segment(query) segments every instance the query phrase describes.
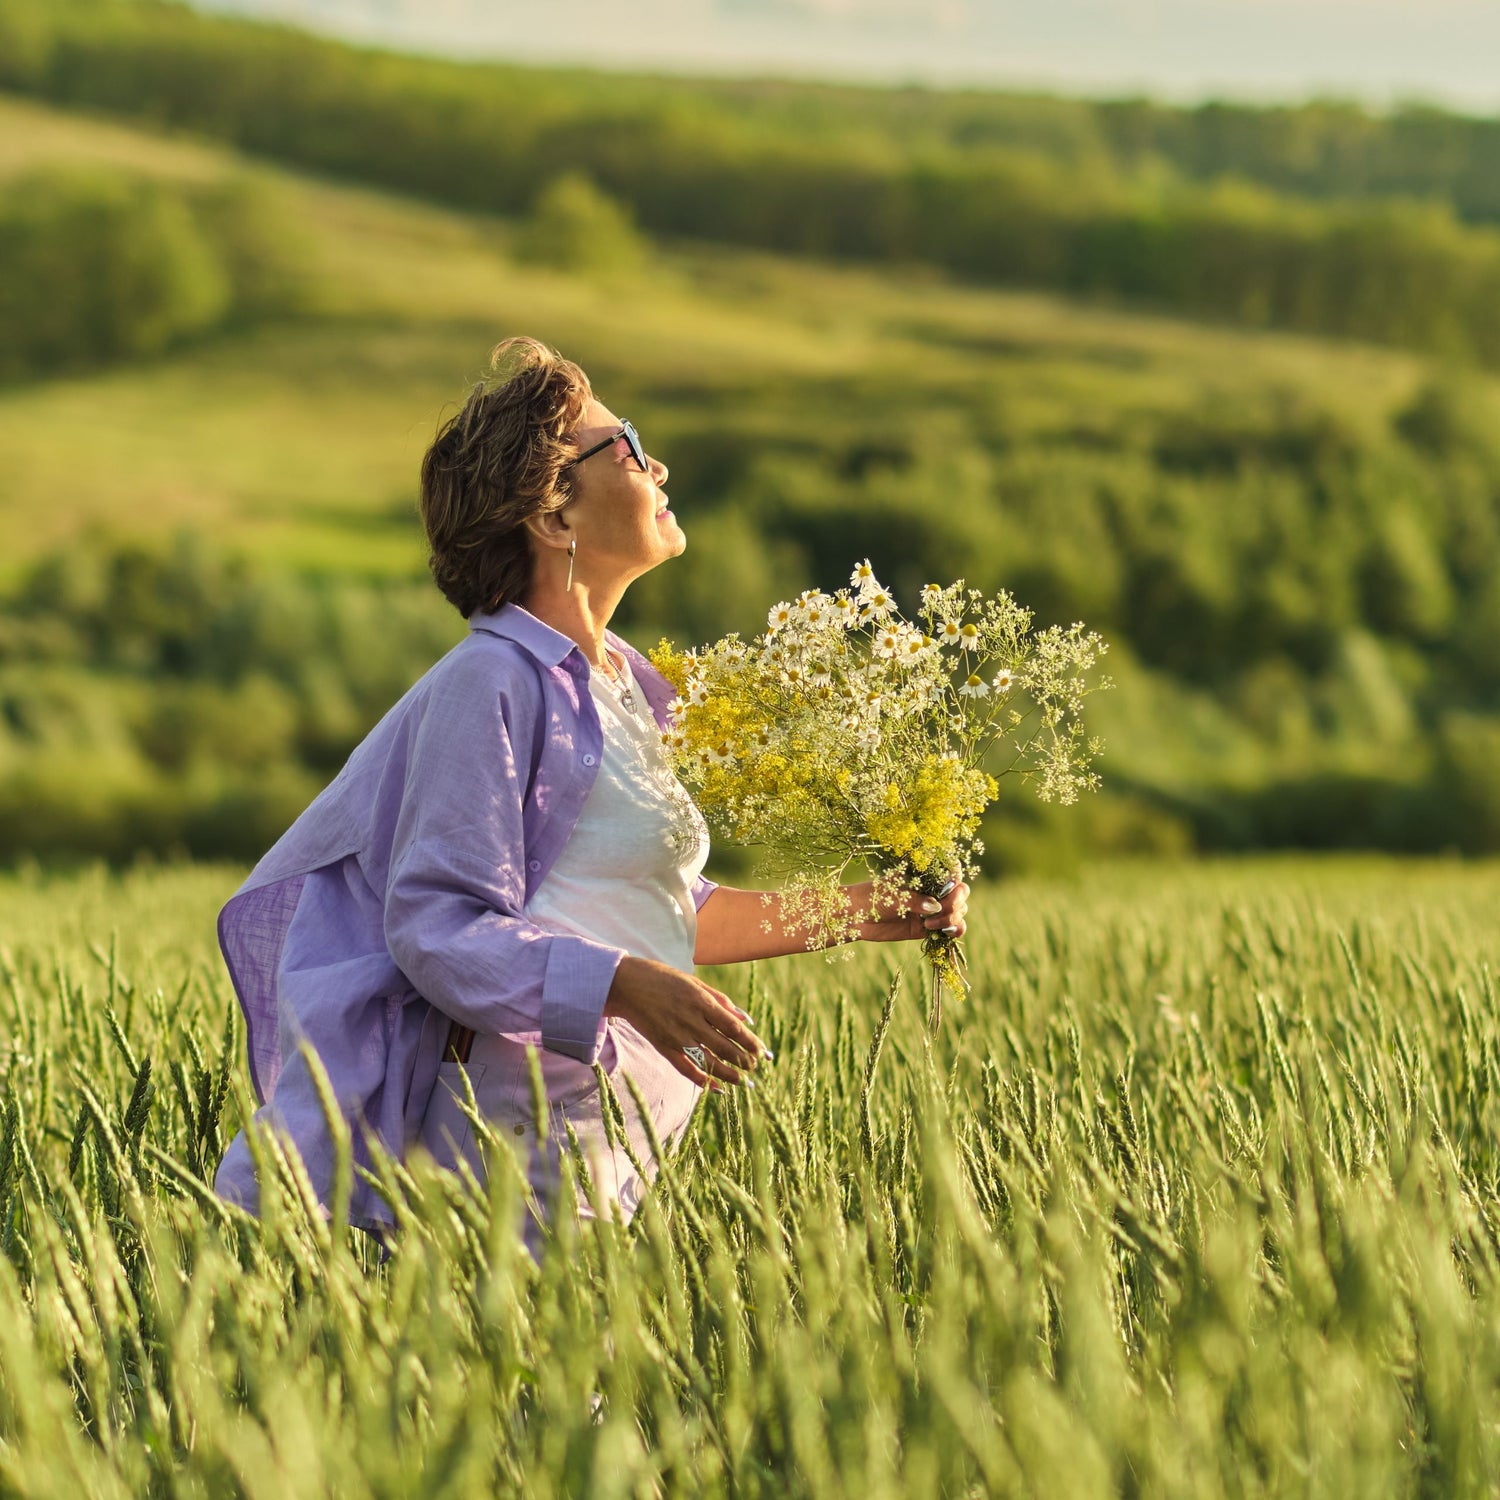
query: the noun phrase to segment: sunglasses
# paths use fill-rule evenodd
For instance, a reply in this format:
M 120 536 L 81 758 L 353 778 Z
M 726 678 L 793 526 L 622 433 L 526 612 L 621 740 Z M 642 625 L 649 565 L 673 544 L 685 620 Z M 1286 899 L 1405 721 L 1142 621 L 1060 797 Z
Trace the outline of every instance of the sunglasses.
M 610 447 L 623 436 L 627 442 L 633 459 L 643 473 L 649 472 L 649 464 L 638 434 L 630 421 L 622 419 L 622 425 L 615 433 L 581 453 L 564 465 L 564 468 L 575 466 L 590 457 Z

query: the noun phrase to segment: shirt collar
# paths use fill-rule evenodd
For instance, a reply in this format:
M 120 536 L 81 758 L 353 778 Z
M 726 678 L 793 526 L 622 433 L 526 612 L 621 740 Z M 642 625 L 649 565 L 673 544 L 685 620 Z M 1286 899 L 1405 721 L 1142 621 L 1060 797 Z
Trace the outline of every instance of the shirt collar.
M 507 602 L 494 612 L 479 611 L 471 615 L 470 630 L 483 630 L 499 637 L 515 641 L 544 666 L 558 666 L 577 645 L 572 639 L 552 628 L 517 604 Z

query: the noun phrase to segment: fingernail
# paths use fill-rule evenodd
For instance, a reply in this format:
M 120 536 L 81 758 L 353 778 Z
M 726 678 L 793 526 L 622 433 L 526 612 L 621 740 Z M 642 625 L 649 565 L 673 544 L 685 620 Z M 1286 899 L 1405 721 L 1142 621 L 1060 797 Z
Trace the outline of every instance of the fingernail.
M 747 1088 L 753 1090 L 757 1087 L 753 1079 L 747 1077 L 742 1080 L 743 1085 Z
M 940 902 L 931 898 L 925 898 L 921 905 L 921 910 L 926 914 L 930 915 L 938 913 L 941 909 Z
M 953 891 L 957 883 L 953 880 L 949 880 L 941 889 L 938 894 L 940 896 L 945 896 Z
M 956 925 L 951 925 L 940 929 L 946 935 L 953 935 L 957 933 L 958 929 Z
M 762 1045 L 761 1050 L 761 1055 L 770 1060 L 775 1060 L 776 1054 L 773 1050 L 766 1046 Z
M 744 1020 L 747 1025 L 754 1026 L 755 1022 L 748 1012 L 737 1006 L 733 1007 L 739 1016 Z

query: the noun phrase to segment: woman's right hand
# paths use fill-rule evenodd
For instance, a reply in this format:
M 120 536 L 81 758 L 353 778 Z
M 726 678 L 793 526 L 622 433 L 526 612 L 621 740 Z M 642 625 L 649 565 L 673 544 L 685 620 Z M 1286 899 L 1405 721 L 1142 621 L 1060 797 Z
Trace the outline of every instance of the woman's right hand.
M 769 1052 L 751 1030 L 747 1014 L 722 993 L 692 975 L 653 960 L 628 955 L 619 962 L 604 1008 L 604 1016 L 619 1016 L 631 1023 L 678 1071 L 699 1086 L 717 1090 L 725 1083 L 752 1082 L 747 1076 Z M 706 1066 L 700 1068 L 683 1050 L 689 1046 L 702 1049 Z

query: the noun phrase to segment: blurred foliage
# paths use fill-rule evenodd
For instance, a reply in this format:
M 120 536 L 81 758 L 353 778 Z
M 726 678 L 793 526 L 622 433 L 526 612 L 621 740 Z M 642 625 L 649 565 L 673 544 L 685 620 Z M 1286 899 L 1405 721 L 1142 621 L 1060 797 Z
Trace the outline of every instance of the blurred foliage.
M 0 613 L 0 851 L 127 858 L 144 851 L 253 858 L 263 852 L 339 766 L 357 741 L 418 675 L 461 634 L 461 623 L 430 585 L 318 581 L 258 572 L 183 533 L 169 550 L 83 547 L 41 561 Z
M 516 214 L 541 200 L 535 247 L 561 243 L 565 265 L 590 243 L 578 227 L 607 212 L 570 173 L 581 173 L 653 235 L 697 237 L 815 256 L 936 265 L 970 278 L 1137 301 L 1248 324 L 1364 338 L 1500 364 L 1500 235 L 1481 224 L 1500 219 L 1500 125 L 1416 109 L 1378 116 L 1349 107 L 1175 109 L 1143 102 L 1090 103 L 992 94 L 623 77 L 396 57 L 277 27 L 202 15 L 163 0 L 0 0 L 0 86 L 216 136 L 257 153 L 483 211 Z M 630 240 L 623 215 L 603 236 L 618 249 Z
M 517 258 L 574 272 L 635 270 L 645 260 L 647 246 L 626 209 L 598 189 L 584 173 L 568 172 L 548 184 L 539 195 L 530 216 L 511 246 Z
M 639 580 L 615 623 L 641 645 L 760 629 L 768 602 L 813 584 L 838 585 L 859 551 L 908 599 L 926 582 L 962 576 L 985 591 L 1008 586 L 1047 622 L 1083 617 L 1110 637 L 1120 690 L 1096 700 L 1093 726 L 1107 738 L 1106 798 L 1062 817 L 1007 798 L 988 832 L 995 868 L 1025 869 L 1103 849 L 1131 853 L 1274 846 L 1500 851 L 1500 680 L 1491 643 L 1500 597 L 1500 465 L 1457 427 L 1446 438 L 1421 416 L 1452 397 L 1454 376 L 1440 372 L 1372 435 L 1279 395 L 1261 410 L 1208 397 L 1143 428 L 1140 412 L 1095 418 L 1089 448 L 1034 432 L 985 430 L 982 385 L 940 411 L 914 410 L 902 379 L 863 389 L 856 417 L 843 390 L 818 381 L 751 401 L 745 390 L 670 404 L 672 489 L 693 496 L 685 557 Z M 391 704 L 465 628 L 424 578 L 369 581 L 257 566 L 186 531 L 168 548 L 98 540 L 41 558 L 0 603 L 0 851 L 154 850 L 247 856 L 261 850 Z M 769 406 L 794 399 L 799 416 L 766 438 Z M 665 395 L 635 391 L 631 409 L 652 422 Z
M 123 359 L 153 356 L 206 333 L 296 306 L 295 235 L 280 219 L 277 199 L 235 179 L 193 191 L 152 178 L 70 168 L 32 171 L 0 185 L 0 381 L 88 368 Z

